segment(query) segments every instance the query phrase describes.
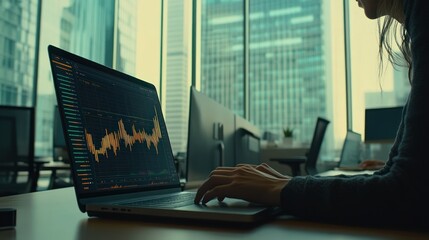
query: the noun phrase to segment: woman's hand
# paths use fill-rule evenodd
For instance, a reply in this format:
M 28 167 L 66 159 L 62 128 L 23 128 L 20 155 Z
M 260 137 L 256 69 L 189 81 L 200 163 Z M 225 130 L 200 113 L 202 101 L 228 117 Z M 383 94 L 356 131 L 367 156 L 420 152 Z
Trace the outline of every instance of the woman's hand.
M 366 161 L 362 161 L 359 166 L 363 168 L 363 169 L 370 170 L 377 170 L 383 168 L 385 164 L 385 161 L 377 160 L 364 160 Z
M 205 204 L 209 201 L 216 198 L 221 202 L 225 197 L 242 199 L 251 202 L 273 206 L 280 206 L 280 194 L 283 188 L 284 188 L 291 178 L 283 175 L 273 169 L 266 164 L 262 164 L 260 165 L 237 165 L 237 167 L 220 167 L 213 171 L 208 179 L 202 184 L 197 193 L 195 200 L 196 205 L 200 203 Z

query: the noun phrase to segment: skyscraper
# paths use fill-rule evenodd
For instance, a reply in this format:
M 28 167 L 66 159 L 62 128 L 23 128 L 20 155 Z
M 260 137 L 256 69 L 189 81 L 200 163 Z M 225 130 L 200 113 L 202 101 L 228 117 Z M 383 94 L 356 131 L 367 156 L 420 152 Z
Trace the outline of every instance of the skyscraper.
M 135 74 L 136 66 L 136 48 L 137 42 L 136 38 L 137 20 L 137 0 L 122 0 L 117 2 L 116 12 L 116 21 L 117 23 L 115 27 L 116 36 L 115 39 L 115 52 L 114 56 L 115 60 L 114 65 L 115 69 L 122 72 L 133 75 Z
M 185 152 L 187 145 L 188 120 L 189 106 L 189 97 L 191 81 L 190 66 L 190 39 L 188 35 L 190 33 L 189 29 L 190 25 L 189 19 L 191 8 L 191 1 L 182 0 L 167 1 L 167 14 L 168 18 L 167 23 L 167 56 L 165 71 L 167 72 L 165 84 L 166 92 L 166 107 L 165 111 L 166 121 L 172 146 L 174 152 Z
M 4 105 L 25 106 L 32 106 L 34 73 L 35 65 L 36 48 L 37 12 L 39 1 L 35 0 L 23 0 L 18 2 L 11 0 L 3 0 L 0 4 L 0 61 L 0 104 Z
M 219 0 L 203 0 L 201 5 L 201 91 L 213 99 L 229 108 L 239 115 L 244 115 L 244 21 L 243 0 L 217 1 Z
M 74 18 L 73 24 L 71 27 L 71 43 L 69 51 L 104 65 L 111 67 L 113 66 L 114 32 L 115 2 L 114 0 L 95 0 L 89 1 L 73 0 L 71 6 L 64 9 L 64 12 L 69 11 Z M 61 29 L 61 31 L 67 31 L 67 29 Z
M 332 55 L 326 42 L 328 33 L 326 27 L 330 20 L 326 17 L 328 13 L 330 1 L 326 1 L 280 0 L 267 1 L 263 0 L 250 0 L 249 33 L 249 87 L 250 120 L 263 130 L 280 133 L 283 128 L 290 127 L 295 130 L 297 140 L 308 144 L 312 139 L 316 119 L 320 116 L 332 120 L 333 116 L 332 80 L 330 76 L 331 61 Z M 216 0 L 205 0 L 202 5 L 201 68 L 201 87 L 203 92 L 242 115 L 244 107 L 243 90 L 243 39 L 244 33 L 243 0 L 220 1 Z M 328 129 L 328 142 L 333 143 L 332 130 Z
M 114 67 L 119 70 L 132 75 L 135 75 L 136 47 L 136 36 L 135 29 L 137 22 L 136 0 L 93 0 L 89 1 L 79 0 L 72 0 L 68 3 L 52 0 L 44 0 L 43 5 L 45 14 L 42 19 L 41 60 L 39 64 L 38 103 L 36 118 L 37 125 L 36 132 L 36 155 L 44 156 L 52 154 L 52 147 L 54 106 L 56 102 L 50 69 L 45 46 L 48 44 L 52 44 L 109 67 Z

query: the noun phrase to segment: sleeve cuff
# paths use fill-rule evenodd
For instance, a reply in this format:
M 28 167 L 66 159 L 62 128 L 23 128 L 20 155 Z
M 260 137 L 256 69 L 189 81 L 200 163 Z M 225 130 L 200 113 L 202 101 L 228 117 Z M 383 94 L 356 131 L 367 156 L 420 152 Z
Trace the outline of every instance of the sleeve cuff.
M 293 177 L 283 189 L 281 193 L 281 200 L 280 198 L 282 208 L 285 212 L 290 213 L 299 212 L 298 208 L 299 209 L 304 206 L 307 177 L 303 177 L 299 176 L 301 177 Z

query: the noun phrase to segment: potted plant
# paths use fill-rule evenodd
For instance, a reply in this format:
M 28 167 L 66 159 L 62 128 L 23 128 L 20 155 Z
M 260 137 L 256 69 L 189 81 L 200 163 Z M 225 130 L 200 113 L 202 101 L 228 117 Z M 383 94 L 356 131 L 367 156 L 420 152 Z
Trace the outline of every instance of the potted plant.
M 289 127 L 287 127 L 283 129 L 283 143 L 286 145 L 292 145 L 293 137 L 293 129 Z

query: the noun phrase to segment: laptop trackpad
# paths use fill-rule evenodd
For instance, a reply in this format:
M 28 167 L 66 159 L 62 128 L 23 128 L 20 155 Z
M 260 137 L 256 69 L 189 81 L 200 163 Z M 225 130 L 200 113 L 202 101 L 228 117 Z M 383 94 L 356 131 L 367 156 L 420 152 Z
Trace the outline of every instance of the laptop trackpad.
M 179 209 L 190 210 L 198 209 L 198 211 L 205 211 L 212 212 L 210 211 L 219 212 L 240 212 L 253 213 L 261 211 L 263 209 L 268 208 L 263 206 L 251 203 L 248 202 L 243 200 L 226 198 L 221 202 L 217 200 L 216 199 L 211 201 L 204 205 L 196 205 L 186 206 Z

